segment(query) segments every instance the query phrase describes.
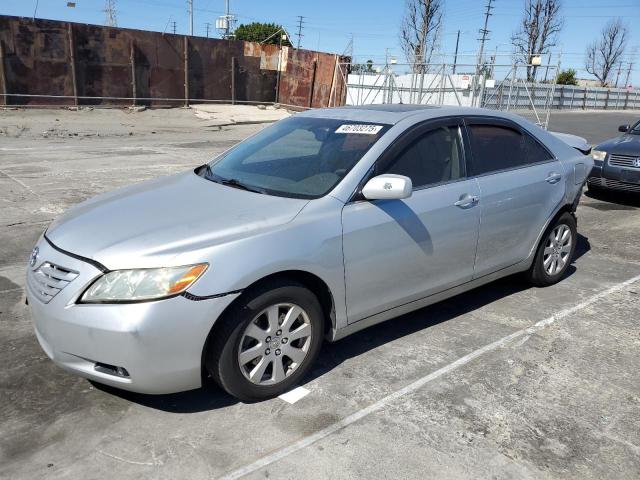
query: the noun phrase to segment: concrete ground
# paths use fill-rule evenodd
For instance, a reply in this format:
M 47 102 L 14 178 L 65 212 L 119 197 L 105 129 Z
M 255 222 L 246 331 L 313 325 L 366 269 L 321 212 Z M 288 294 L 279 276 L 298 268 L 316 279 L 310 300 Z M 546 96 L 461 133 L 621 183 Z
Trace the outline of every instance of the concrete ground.
M 239 403 L 213 386 L 175 395 L 145 396 L 105 388 L 59 370 L 45 357 L 34 336 L 23 294 L 25 261 L 36 239 L 51 219 L 73 204 L 105 190 L 194 167 L 262 127 L 258 124 L 220 127 L 196 116 L 188 109 L 127 112 L 112 110 L 79 111 L 0 111 L 0 383 L 0 478 L 164 479 L 255 478 L 439 478 L 511 478 L 640 479 L 640 199 L 626 196 L 583 197 L 578 213 L 580 237 L 576 259 L 565 281 L 546 289 L 530 288 L 518 278 L 507 278 L 439 304 L 390 321 L 326 346 L 304 386 L 311 393 L 292 405 L 279 398 L 256 404 Z M 584 136 L 594 143 L 616 134 L 617 126 L 640 116 L 627 114 L 553 113 L 551 128 Z

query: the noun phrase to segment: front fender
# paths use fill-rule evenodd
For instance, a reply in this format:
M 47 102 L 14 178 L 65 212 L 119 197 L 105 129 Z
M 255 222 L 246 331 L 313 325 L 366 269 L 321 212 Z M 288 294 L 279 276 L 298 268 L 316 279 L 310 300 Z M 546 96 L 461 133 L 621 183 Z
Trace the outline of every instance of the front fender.
M 334 298 L 337 329 L 346 324 L 346 316 L 341 212 L 342 202 L 329 196 L 310 202 L 294 220 L 271 230 L 265 231 L 213 247 L 201 254 L 210 264 L 209 271 L 187 292 L 192 295 L 204 297 L 242 290 L 265 277 L 284 271 L 293 270 L 308 272 L 322 279 L 328 286 Z

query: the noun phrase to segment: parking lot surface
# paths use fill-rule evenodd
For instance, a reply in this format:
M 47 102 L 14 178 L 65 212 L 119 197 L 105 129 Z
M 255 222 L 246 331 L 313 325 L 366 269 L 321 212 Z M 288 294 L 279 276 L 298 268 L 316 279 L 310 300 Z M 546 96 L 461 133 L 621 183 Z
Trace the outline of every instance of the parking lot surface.
M 0 111 L 0 455 L 0 478 L 165 479 L 258 478 L 411 478 L 416 479 L 511 478 L 640 479 L 640 213 L 640 199 L 628 196 L 583 197 L 578 212 L 579 245 L 567 278 L 553 287 L 536 290 L 514 276 L 368 329 L 333 344 L 325 344 L 317 365 L 302 386 L 310 392 L 292 405 L 279 398 L 255 404 L 240 403 L 213 386 L 174 395 L 145 396 L 103 387 L 55 368 L 37 344 L 24 301 L 24 270 L 29 251 L 47 224 L 69 206 L 106 190 L 195 167 L 263 126 L 258 124 L 219 127 L 185 109 L 130 112 L 116 110 L 70 111 Z M 594 143 L 616 135 L 618 125 L 636 120 L 638 113 L 553 113 L 550 129 L 582 135 Z

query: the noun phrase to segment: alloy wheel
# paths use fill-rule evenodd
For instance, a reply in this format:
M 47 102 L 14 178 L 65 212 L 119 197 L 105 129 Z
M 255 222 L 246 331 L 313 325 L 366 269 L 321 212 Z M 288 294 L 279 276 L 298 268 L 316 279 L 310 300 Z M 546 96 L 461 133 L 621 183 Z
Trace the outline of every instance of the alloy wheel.
M 572 246 L 572 234 L 570 228 L 564 224 L 560 224 L 553 229 L 548 238 L 543 253 L 543 266 L 546 273 L 552 276 L 561 272 L 565 267 L 569 260 Z
M 312 332 L 311 323 L 308 315 L 300 306 L 289 303 L 279 303 L 266 308 L 252 319 L 243 332 L 240 342 L 238 353 L 238 362 L 243 375 L 251 382 L 258 385 L 273 385 L 279 383 L 288 377 L 302 364 L 308 353 L 311 344 Z

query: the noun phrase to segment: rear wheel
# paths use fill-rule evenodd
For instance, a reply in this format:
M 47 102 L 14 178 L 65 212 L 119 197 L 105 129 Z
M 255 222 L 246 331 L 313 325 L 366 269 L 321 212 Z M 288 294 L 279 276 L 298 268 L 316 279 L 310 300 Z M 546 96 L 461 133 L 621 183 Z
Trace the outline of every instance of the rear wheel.
M 244 401 L 255 401 L 273 397 L 285 392 L 301 380 L 316 358 L 322 342 L 324 318 L 322 309 L 315 295 L 305 287 L 297 283 L 278 280 L 246 293 L 240 302 L 220 319 L 222 323 L 212 334 L 211 344 L 206 356 L 206 367 L 219 385 L 232 395 Z
M 548 230 L 540 243 L 533 263 L 528 273 L 529 280 L 536 286 L 549 286 L 554 284 L 561 280 L 572 260 L 575 250 L 577 238 L 576 218 L 570 213 L 563 213 Z

